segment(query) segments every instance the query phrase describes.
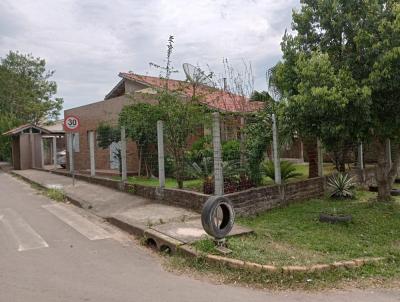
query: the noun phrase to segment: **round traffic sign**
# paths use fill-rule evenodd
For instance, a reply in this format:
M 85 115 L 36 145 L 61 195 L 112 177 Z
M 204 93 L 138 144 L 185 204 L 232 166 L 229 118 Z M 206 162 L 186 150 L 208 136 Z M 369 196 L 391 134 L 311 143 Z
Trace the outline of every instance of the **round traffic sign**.
M 80 122 L 78 117 L 72 115 L 68 115 L 70 116 L 65 117 L 64 122 L 64 126 L 65 130 L 73 131 L 78 129 L 80 125 Z

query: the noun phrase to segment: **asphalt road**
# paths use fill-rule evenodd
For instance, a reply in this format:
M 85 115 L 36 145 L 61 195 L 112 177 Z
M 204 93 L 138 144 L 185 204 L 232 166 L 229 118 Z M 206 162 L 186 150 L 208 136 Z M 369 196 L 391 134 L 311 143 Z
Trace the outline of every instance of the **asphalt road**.
M 164 271 L 158 257 L 139 245 L 128 236 L 94 217 L 88 215 L 82 210 L 64 204 L 56 203 L 41 195 L 25 183 L 0 171 L 0 302 L 35 301 L 45 302 L 68 301 L 94 301 L 98 302 L 127 301 L 230 301 L 342 301 L 400 301 L 400 291 L 392 290 L 382 290 L 315 293 L 311 294 L 299 292 L 269 292 L 224 285 L 217 285 L 207 281 L 201 281 Z

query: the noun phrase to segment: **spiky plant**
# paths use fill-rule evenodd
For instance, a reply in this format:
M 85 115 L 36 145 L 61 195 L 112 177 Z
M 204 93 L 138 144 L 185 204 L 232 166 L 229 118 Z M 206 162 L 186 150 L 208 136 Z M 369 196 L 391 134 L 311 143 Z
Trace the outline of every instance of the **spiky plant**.
M 294 164 L 288 161 L 281 161 L 280 165 L 281 169 L 281 178 L 283 182 L 291 178 L 295 178 L 302 175 L 300 174 L 302 173 L 297 172 Z M 262 170 L 263 168 L 264 175 L 274 180 L 275 180 L 275 171 L 274 162 L 272 161 L 265 161 L 262 165 Z
M 346 173 L 339 173 L 333 175 L 329 178 L 327 183 L 328 185 L 332 190 L 330 194 L 331 197 L 344 199 L 348 198 L 352 198 L 354 195 L 352 189 L 354 188 L 355 184 L 354 179 L 351 177 Z

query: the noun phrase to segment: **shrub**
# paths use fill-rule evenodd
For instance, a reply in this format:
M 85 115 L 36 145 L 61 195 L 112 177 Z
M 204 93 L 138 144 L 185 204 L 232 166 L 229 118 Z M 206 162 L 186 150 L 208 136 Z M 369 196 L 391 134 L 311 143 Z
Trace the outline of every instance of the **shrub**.
M 352 191 L 355 185 L 353 178 L 351 177 L 346 173 L 339 173 L 331 176 L 328 180 L 327 184 L 331 187 L 332 191 L 330 195 L 331 197 L 344 199 L 347 198 L 352 198 L 354 195 Z
M 240 142 L 237 140 L 229 140 L 222 143 L 222 147 L 223 161 L 235 161 L 239 162 L 240 160 Z
M 288 161 L 282 161 L 280 162 L 281 172 L 281 178 L 283 182 L 291 178 L 295 178 L 302 175 L 300 174 L 302 173 L 297 172 L 294 164 Z M 275 182 L 275 171 L 274 162 L 272 161 L 265 161 L 262 165 L 263 170 L 265 175 L 266 176 L 274 180 Z

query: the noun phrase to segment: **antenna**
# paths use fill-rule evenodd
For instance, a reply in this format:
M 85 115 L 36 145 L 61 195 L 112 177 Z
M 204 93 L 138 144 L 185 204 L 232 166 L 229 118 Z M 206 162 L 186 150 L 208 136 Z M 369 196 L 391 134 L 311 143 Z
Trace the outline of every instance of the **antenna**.
M 183 65 L 183 69 L 188 81 L 194 86 L 203 85 L 209 86 L 213 87 L 213 82 L 210 75 L 208 75 L 202 70 L 200 68 L 188 63 L 184 63 Z
M 273 100 L 277 102 L 281 100 L 282 96 L 279 90 L 276 86 L 274 82 L 274 75 L 276 67 L 277 66 L 274 66 L 266 71 L 266 79 L 268 87 L 268 91 L 269 95 L 273 98 Z

